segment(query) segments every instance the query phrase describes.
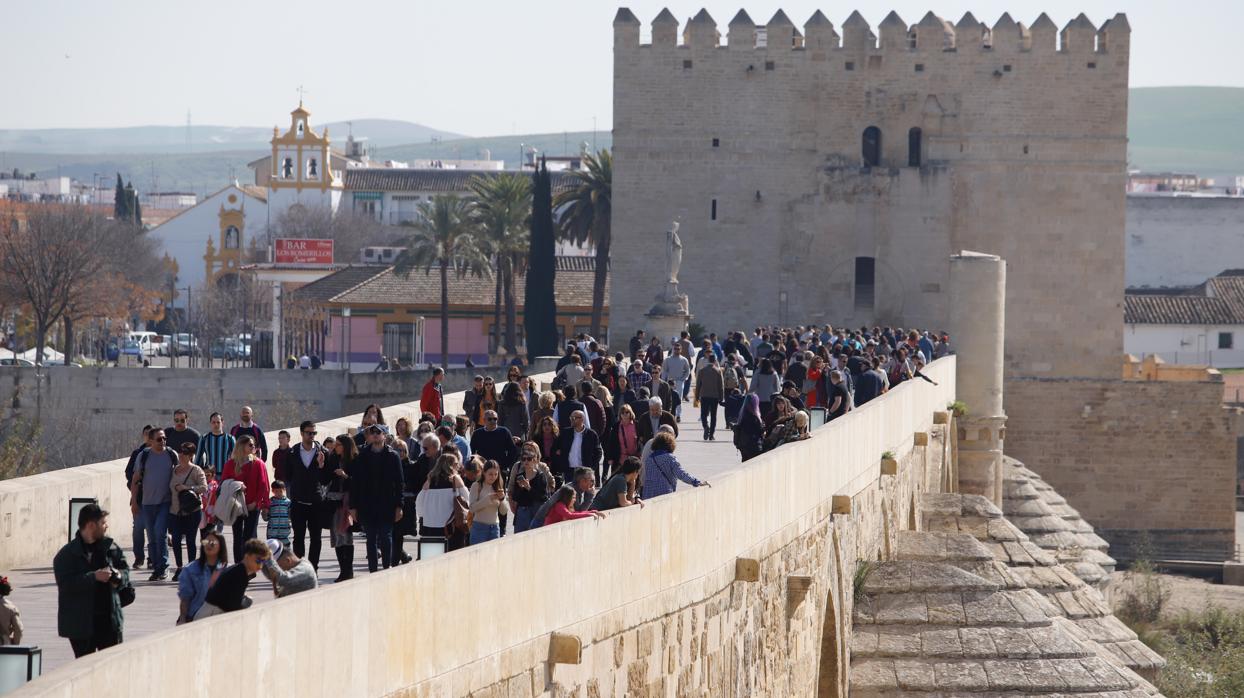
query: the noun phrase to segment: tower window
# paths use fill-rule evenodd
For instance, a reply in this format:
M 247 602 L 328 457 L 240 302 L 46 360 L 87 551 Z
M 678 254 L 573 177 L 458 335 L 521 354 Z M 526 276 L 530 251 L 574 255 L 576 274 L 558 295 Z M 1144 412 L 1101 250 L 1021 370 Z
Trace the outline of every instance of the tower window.
M 311 178 L 318 178 L 318 164 L 317 159 L 311 158 L 308 162 L 307 171 L 307 175 Z
M 720 143 L 719 138 L 713 138 L 711 142 L 712 143 L 712 147 L 716 148 L 719 147 Z
M 296 127 L 296 132 L 299 137 L 303 136 L 305 131 L 305 121 L 299 120 Z
M 912 167 L 917 167 L 921 166 L 922 159 L 921 155 L 922 145 L 922 130 L 918 127 L 914 127 L 909 130 L 909 150 L 908 165 Z
M 240 230 L 235 226 L 231 225 L 226 228 L 224 239 L 224 249 L 239 249 L 240 245 Z
M 289 179 L 293 178 L 293 159 L 288 157 L 283 160 L 282 167 L 282 177 L 285 179 Z
M 874 126 L 870 126 L 864 130 L 862 138 L 862 154 L 864 167 L 880 166 L 881 144 L 882 135 L 879 128 Z
M 848 61 L 844 63 L 845 70 L 849 71 L 853 71 L 855 67 L 854 61 Z
M 855 257 L 854 298 L 854 307 L 857 313 L 871 313 L 874 307 L 875 299 L 875 259 L 871 257 Z
M 924 64 L 918 64 L 920 63 L 916 64 L 915 63 L 914 70 L 916 72 L 924 72 Z
M 683 69 L 691 69 L 693 65 L 693 61 L 689 59 L 685 59 L 683 62 Z
M 775 61 L 765 61 L 765 71 L 771 71 L 775 70 Z
M 717 221 L 717 199 L 711 199 L 710 216 L 710 220 Z
M 1011 72 L 1013 67 L 1009 64 L 1005 64 L 1003 67 L 1003 71 L 1006 72 Z
M 1088 62 L 1087 65 L 1087 69 L 1096 69 L 1097 65 L 1095 62 Z
M 1233 332 L 1218 332 L 1218 349 L 1233 349 Z

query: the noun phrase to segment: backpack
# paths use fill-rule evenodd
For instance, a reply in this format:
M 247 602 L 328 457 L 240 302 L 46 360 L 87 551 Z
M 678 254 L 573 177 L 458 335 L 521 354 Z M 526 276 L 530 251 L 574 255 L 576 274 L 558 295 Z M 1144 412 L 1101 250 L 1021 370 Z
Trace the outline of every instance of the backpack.
M 733 366 L 728 366 L 723 372 L 724 388 L 728 395 L 728 392 L 739 387 L 737 368 Z

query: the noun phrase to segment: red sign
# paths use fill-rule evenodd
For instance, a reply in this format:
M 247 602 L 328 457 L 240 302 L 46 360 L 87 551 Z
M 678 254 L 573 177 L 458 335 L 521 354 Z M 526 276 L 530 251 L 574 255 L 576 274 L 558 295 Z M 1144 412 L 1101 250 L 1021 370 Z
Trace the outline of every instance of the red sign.
M 331 265 L 333 261 L 333 241 L 329 239 L 299 239 L 277 238 L 275 242 L 274 262 L 278 264 L 308 264 Z

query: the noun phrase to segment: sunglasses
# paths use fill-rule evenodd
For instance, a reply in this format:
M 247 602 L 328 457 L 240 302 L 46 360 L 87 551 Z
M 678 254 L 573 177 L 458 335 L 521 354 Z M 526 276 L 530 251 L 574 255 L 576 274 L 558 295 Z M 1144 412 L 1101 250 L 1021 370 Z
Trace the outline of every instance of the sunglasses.
M 153 440 L 161 442 L 166 442 L 168 438 L 161 436 L 163 437 L 158 437 Z
M 484 421 L 490 422 L 494 422 L 498 421 L 498 417 L 488 417 L 484 419 L 486 420 Z
M 304 431 L 301 433 L 308 435 L 314 435 L 318 434 L 318 431 L 312 430 L 307 430 L 309 431 Z
M 174 423 L 177 424 L 183 424 L 187 421 L 186 420 L 182 418 L 178 418 L 180 419 L 174 419 Z

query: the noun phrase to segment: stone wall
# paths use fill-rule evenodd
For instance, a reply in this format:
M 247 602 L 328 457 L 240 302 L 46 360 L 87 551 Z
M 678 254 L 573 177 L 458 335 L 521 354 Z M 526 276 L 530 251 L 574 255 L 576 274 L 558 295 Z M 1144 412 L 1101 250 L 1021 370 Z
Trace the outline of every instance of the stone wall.
M 641 23 L 627 10 L 614 24 L 614 223 L 616 248 L 648 250 L 651 255 L 615 255 L 611 328 L 617 337 L 631 336 L 664 283 L 660 252 L 671 220 L 680 219 L 683 260 L 679 277 L 697 322 L 716 332 L 751 329 L 760 320 L 783 323 L 884 324 L 941 328 L 948 318 L 947 257 L 963 248 L 998 255 L 1007 260 L 1007 370 L 1010 375 L 1115 376 L 1122 346 L 1123 254 L 1129 28 L 1119 15 L 1098 33 L 1073 23 L 1071 49 L 1057 49 L 1054 24 L 1034 25 L 1030 48 L 1022 48 L 1015 24 L 994 29 L 992 49 L 981 48 L 979 25 L 958 32 L 956 50 L 948 51 L 940 29 L 916 26 L 917 46 L 908 45 L 908 26 L 900 18 L 880 29 L 881 44 L 868 40 L 868 26 L 858 16 L 835 32 L 826 22 L 805 25 L 803 46 L 792 49 L 788 19 L 770 28 L 766 47 L 755 47 L 755 22 L 743 15 L 728 28 L 705 14 L 689 25 L 682 43 L 677 20 L 652 25 L 652 43 L 641 44 Z M 862 135 L 870 126 L 880 130 L 880 164 L 862 167 Z M 856 283 L 856 258 L 875 260 L 874 303 Z M 909 164 L 909 137 L 919 128 L 918 165 Z
M 121 457 L 133 450 L 143 424 L 171 425 L 172 411 L 180 407 L 191 411 L 191 425 L 202 432 L 208 428 L 208 415 L 215 410 L 224 413 L 227 426 L 236 423 L 239 407 L 251 404 L 260 426 L 295 425 L 304 419 L 324 419 L 363 410 L 368 403 L 397 404 L 416 399 L 431 373 L 427 370 L 352 374 L 333 370 L 81 368 L 49 366 L 39 370 L 26 367 L 0 367 L 0 425 L 18 419 L 27 430 L 36 419 L 42 424 L 41 440 L 53 467 L 72 466 Z M 467 389 L 477 372 L 504 377 L 505 367 L 449 368 L 444 385 L 447 393 Z M 528 372 L 551 371 L 556 359 L 538 358 Z
M 928 372 L 940 385 L 914 381 L 815 431 L 812 439 L 779 448 L 714 481 L 711 488 L 686 489 L 636 508 L 615 511 L 608 519 L 564 523 L 259 606 L 245 612 L 186 625 L 78 661 L 30 684 L 14 696 L 85 694 L 124 682 L 163 685 L 184 678 L 184 657 L 194 654 L 206 665 L 227 661 L 230 672 L 205 672 L 198 687 L 204 694 L 282 682 L 293 695 L 462 697 L 467 696 L 845 696 L 856 561 L 891 556 L 898 530 L 916 525 L 919 493 L 941 487 L 951 449 L 947 436 L 953 424 L 934 424 L 934 413 L 954 398 L 954 357 L 933 362 Z M 331 642 L 291 644 L 286 653 L 235 653 L 233 637 L 257 637 L 262 645 L 327 627 L 339 628 Z M 471 595 L 469 604 L 443 590 L 472 588 L 484 580 L 502 580 L 499 593 Z M 880 457 L 887 449 L 899 456 L 891 474 L 884 474 Z
M 1147 535 L 1155 558 L 1222 561 L 1233 556 L 1235 539 L 1236 437 L 1222 404 L 1222 382 L 1191 382 L 1049 379 L 1013 379 L 1006 382 L 1006 411 L 1009 417 L 1004 451 L 1041 474 L 1111 545 L 1110 555 L 1122 560 L 1132 559 L 1135 546 Z

